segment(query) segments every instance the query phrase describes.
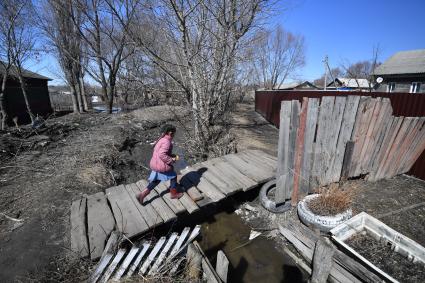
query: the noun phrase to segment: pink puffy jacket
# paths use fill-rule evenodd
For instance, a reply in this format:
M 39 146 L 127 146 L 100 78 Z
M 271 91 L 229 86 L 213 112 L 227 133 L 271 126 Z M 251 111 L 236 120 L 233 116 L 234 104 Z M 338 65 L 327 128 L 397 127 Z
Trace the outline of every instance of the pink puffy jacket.
M 150 168 L 155 171 L 164 173 L 173 170 L 173 165 L 172 167 L 173 160 L 171 156 L 172 152 L 173 146 L 171 142 L 172 137 L 166 135 L 159 139 L 155 145 L 152 157 L 150 161 Z

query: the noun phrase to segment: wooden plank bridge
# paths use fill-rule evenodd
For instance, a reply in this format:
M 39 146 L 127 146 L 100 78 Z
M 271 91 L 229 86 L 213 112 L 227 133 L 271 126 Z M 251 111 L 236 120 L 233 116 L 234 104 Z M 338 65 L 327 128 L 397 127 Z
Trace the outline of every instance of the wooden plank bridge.
M 179 181 L 184 189 L 184 195 L 179 199 L 171 199 L 167 188 L 167 184 L 161 183 L 146 197 L 144 206 L 139 204 L 135 195 L 146 187 L 148 181 L 142 180 L 135 183 L 108 188 L 105 193 L 101 192 L 82 198 L 73 202 L 71 208 L 71 249 L 84 257 L 95 259 L 99 258 L 104 250 L 107 237 L 114 230 L 118 230 L 130 238 L 143 234 L 155 227 L 176 219 L 179 215 L 193 213 L 205 206 L 212 203 L 216 203 L 236 193 L 249 190 L 275 177 L 277 162 L 277 158 L 258 150 L 248 150 L 235 154 L 231 154 L 196 164 L 183 170 Z

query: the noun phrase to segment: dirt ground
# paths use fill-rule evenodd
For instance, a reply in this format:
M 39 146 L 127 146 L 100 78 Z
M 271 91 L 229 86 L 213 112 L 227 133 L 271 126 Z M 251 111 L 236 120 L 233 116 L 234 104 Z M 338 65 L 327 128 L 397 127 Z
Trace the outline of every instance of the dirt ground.
M 49 119 L 45 130 L 36 134 L 30 128 L 23 128 L 21 132 L 14 130 L 12 134 L 0 133 L 0 282 L 27 281 L 55 282 L 60 281 L 81 281 L 85 279 L 91 266 L 91 262 L 78 260 L 69 250 L 70 225 L 69 220 L 71 202 L 85 194 L 92 194 L 117 184 L 134 182 L 147 176 L 148 170 L 147 165 L 152 149 L 150 143 L 158 137 L 158 126 L 167 121 L 179 119 L 188 126 L 190 120 L 183 108 L 173 112 L 165 105 L 114 115 L 98 114 L 71 115 Z M 403 207 L 425 201 L 425 181 L 399 176 L 392 179 L 371 183 L 361 180 L 350 181 L 350 185 L 357 187 L 358 192 L 354 205 L 355 212 L 365 211 L 376 217 Z M 233 116 L 231 132 L 236 136 L 238 151 L 254 148 L 261 149 L 271 154 L 276 154 L 278 131 L 254 111 L 253 101 L 238 105 Z M 289 217 L 297 218 L 295 209 L 285 214 L 273 214 L 262 208 L 257 199 L 249 204 L 253 210 L 244 205 L 238 212 L 250 227 L 264 232 L 281 244 L 285 244 L 274 228 Z M 425 246 L 425 223 L 424 206 L 382 218 L 383 222 Z M 178 128 L 176 143 L 179 148 L 186 148 L 186 134 L 183 128 Z M 196 156 L 189 157 L 188 163 L 196 162 Z
M 181 108 L 172 110 L 167 106 L 160 106 L 116 115 L 92 113 L 80 115 L 71 114 L 47 120 L 47 127 L 36 132 L 28 127 L 22 127 L 20 131 L 14 130 L 10 133 L 0 133 L 0 282 L 27 281 L 33 280 L 54 282 L 67 280 L 76 281 L 83 280 L 91 263 L 77 260 L 69 250 L 70 226 L 69 219 L 71 202 L 85 194 L 96 193 L 116 184 L 131 183 L 146 177 L 148 172 L 147 167 L 152 148 L 149 143 L 155 141 L 159 134 L 159 126 L 165 122 L 176 119 L 175 113 L 179 113 L 177 117 L 182 120 L 187 119 L 187 111 Z M 185 134 L 183 130 L 177 133 L 176 142 L 184 141 Z

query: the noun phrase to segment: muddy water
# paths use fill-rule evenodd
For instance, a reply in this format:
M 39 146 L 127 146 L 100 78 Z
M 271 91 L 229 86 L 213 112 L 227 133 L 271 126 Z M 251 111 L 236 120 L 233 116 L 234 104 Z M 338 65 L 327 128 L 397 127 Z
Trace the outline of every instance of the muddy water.
M 250 228 L 246 226 L 238 215 L 229 211 L 224 211 L 210 217 L 206 222 L 202 224 L 202 238 L 199 243 L 214 267 L 216 263 L 216 255 L 218 250 L 223 250 L 230 262 L 228 277 L 228 282 L 253 282 L 257 283 L 264 282 L 304 282 L 301 273 L 289 257 L 278 250 L 273 240 L 269 240 L 262 236 L 257 237 L 247 244 L 250 232 Z

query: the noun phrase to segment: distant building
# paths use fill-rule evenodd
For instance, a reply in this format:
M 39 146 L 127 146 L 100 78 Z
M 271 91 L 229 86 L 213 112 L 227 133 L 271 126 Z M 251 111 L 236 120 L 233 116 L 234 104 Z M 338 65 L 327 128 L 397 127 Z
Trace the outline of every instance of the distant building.
M 395 54 L 382 64 L 375 69 L 374 74 L 374 79 L 376 82 L 378 78 L 382 78 L 382 81 L 377 88 L 377 91 L 390 92 L 400 92 L 421 93 L 425 93 L 425 49 L 418 50 L 402 51 Z
M 337 90 L 356 91 L 368 91 L 372 86 L 367 79 L 363 79 L 343 78 L 335 78 L 335 80 L 326 85 L 328 90 Z
M 52 109 L 49 97 L 48 86 L 48 81 L 52 79 L 24 69 L 23 72 L 29 103 L 33 114 L 36 115 L 45 116 L 50 113 L 52 113 Z M 17 117 L 19 124 L 24 124 L 30 122 L 30 118 L 27 110 L 20 83 L 17 75 L 17 71 L 15 67 L 11 67 L 8 74 L 5 91 L 6 111 L 8 115 L 8 119 L 7 123 L 12 126 L 13 122 L 13 118 Z M 0 62 L 0 76 L 2 77 L 5 72 L 5 63 Z
M 281 90 L 315 90 L 320 89 L 312 83 L 308 81 L 303 81 L 305 82 L 299 82 L 285 83 L 280 85 L 276 88 L 274 89 Z

